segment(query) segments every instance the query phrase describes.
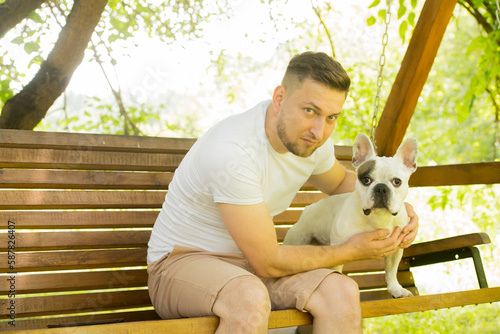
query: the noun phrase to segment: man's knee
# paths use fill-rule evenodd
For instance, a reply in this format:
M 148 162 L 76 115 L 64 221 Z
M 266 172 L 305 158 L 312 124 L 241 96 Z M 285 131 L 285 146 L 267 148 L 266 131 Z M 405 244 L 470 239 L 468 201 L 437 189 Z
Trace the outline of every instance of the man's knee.
M 254 276 L 241 276 L 230 280 L 219 293 L 213 307 L 214 314 L 220 317 L 221 321 L 225 320 L 240 324 L 243 326 L 258 326 L 267 325 L 268 319 L 271 309 L 271 304 L 268 292 L 261 280 Z
M 359 307 L 360 303 L 360 295 L 359 288 L 356 282 L 350 278 L 346 276 L 338 274 L 330 274 L 325 278 L 317 288 L 311 297 L 308 303 L 309 308 L 314 308 L 322 310 L 329 309 L 334 306 L 343 305 L 348 308 L 353 307 Z

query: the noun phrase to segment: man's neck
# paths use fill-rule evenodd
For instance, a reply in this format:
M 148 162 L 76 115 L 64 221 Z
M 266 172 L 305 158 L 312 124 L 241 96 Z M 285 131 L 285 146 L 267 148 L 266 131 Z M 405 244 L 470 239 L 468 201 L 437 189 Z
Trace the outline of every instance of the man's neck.
M 273 104 L 271 100 L 271 102 L 266 109 L 265 124 L 265 132 L 268 139 L 270 143 L 274 150 L 278 153 L 284 153 L 288 152 L 288 151 L 281 141 L 277 132 L 277 114 L 273 108 Z

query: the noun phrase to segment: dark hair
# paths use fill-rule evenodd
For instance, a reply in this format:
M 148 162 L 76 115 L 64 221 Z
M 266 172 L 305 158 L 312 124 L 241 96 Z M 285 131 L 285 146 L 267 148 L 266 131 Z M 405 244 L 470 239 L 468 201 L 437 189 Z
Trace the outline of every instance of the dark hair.
M 297 84 L 301 84 L 304 80 L 309 79 L 325 85 L 330 88 L 343 92 L 348 93 L 351 81 L 347 73 L 341 65 L 341 64 L 328 55 L 322 52 L 317 52 L 309 51 L 294 56 L 289 63 L 283 79 L 282 84 L 286 88 L 290 86 L 291 90 Z

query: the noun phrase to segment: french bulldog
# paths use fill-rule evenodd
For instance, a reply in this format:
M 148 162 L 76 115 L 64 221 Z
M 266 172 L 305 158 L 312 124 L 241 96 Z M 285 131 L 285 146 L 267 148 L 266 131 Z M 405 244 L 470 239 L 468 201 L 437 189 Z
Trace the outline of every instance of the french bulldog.
M 377 229 L 389 229 L 393 231 L 398 225 L 402 228 L 408 224 L 409 220 L 404 203 L 409 188 L 408 183 L 411 174 L 416 170 L 417 148 L 417 141 L 412 138 L 406 139 L 399 147 L 394 157 L 380 157 L 376 156 L 373 144 L 365 134 L 359 133 L 354 141 L 352 165 L 356 169 L 357 179 L 354 192 L 327 197 L 305 208 L 299 220 L 288 232 L 284 240 L 284 244 L 293 245 L 313 244 L 334 245 L 342 244 L 354 235 L 361 232 L 373 231 Z M 397 280 L 397 271 L 404 249 L 400 249 L 395 252 L 385 256 L 386 281 L 388 290 L 394 298 L 408 297 L 413 296 L 411 292 L 401 286 Z M 341 272 L 343 265 L 332 268 Z

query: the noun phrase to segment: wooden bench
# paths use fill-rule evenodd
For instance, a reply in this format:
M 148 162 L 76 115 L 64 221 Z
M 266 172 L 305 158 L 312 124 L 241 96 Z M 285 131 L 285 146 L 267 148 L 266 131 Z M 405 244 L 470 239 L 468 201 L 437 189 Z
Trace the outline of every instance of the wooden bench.
M 0 331 L 20 331 L 35 329 L 34 333 L 74 333 L 74 328 L 47 328 L 79 324 L 78 333 L 213 333 L 219 320 L 213 317 L 160 321 L 151 305 L 147 289 L 146 254 L 149 235 L 175 170 L 195 139 L 181 139 L 36 132 L 0 129 Z M 358 283 L 362 291 L 363 318 L 500 301 L 500 287 L 488 288 L 477 246 L 491 242 L 485 233 L 477 233 L 418 244 L 407 249 L 400 265 L 399 280 L 407 288 L 419 294 L 410 269 L 415 266 L 470 257 L 474 259 L 481 289 L 392 300 L 385 289 L 383 261 L 363 261 L 347 264 L 345 269 Z M 278 240 L 282 240 L 289 226 L 298 220 L 303 207 L 325 196 L 306 185 L 295 198 L 290 209 L 275 218 Z M 311 315 L 296 310 L 272 311 L 269 328 L 311 324 Z M 350 168 L 351 148 L 339 146 L 337 150 L 338 158 Z

